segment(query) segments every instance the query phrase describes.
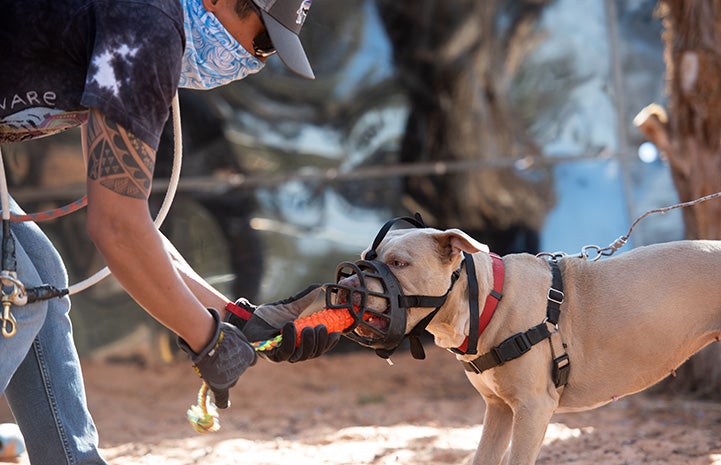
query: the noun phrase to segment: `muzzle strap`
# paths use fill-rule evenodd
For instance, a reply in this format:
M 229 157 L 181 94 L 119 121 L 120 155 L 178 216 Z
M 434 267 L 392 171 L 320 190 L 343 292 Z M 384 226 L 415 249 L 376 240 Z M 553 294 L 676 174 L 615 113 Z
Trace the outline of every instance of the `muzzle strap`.
M 412 308 L 416 307 L 429 308 L 439 307 L 443 305 L 447 297 L 447 294 L 440 296 L 427 296 L 419 295 L 405 296 L 403 295 L 399 296 L 399 307 Z
M 364 258 L 367 260 L 374 260 L 377 258 L 377 254 L 376 250 L 391 228 L 399 221 L 404 221 L 420 229 L 427 228 L 421 217 L 420 213 L 416 213 L 414 217 L 397 217 L 390 220 L 385 223 L 378 232 L 370 249 L 366 253 Z
M 439 311 L 441 307 L 438 307 L 417 324 L 408 334 L 407 336 L 409 340 L 410 348 L 411 353 L 414 359 L 421 360 L 425 359 L 425 352 L 420 337 L 426 331 L 426 327 Z
M 433 311 L 416 324 L 407 335 L 409 341 L 411 353 L 414 359 L 422 360 L 425 359 L 425 352 L 420 338 L 426 331 L 427 325 L 431 322 L 447 299 L 447 297 L 460 275 L 461 269 L 459 268 L 452 273 L 450 286 L 443 296 L 421 296 L 417 295 L 413 296 L 399 296 L 399 308 L 425 307 L 430 308 L 435 307 Z M 378 355 L 384 358 L 388 358 L 392 352 L 385 351 L 383 354 L 376 352 Z

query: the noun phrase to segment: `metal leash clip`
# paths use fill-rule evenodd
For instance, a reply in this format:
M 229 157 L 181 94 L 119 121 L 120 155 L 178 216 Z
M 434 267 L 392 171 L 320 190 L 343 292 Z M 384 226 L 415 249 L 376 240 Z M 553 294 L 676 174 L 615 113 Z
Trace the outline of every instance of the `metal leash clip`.
M 27 304 L 27 296 L 23 283 L 18 280 L 15 272 L 3 271 L 0 274 L 0 282 L 2 282 L 0 301 L 2 308 L 0 331 L 5 338 L 11 338 L 17 333 L 17 325 L 16 320 L 11 310 L 11 305 L 16 305 L 21 306 Z

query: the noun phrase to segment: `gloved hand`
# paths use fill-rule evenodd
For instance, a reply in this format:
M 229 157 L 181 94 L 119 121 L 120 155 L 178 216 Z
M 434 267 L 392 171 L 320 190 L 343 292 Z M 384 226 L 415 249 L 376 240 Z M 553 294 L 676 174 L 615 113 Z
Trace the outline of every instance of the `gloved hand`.
M 178 346 L 189 355 L 197 373 L 208 385 L 214 394 L 215 404 L 218 408 L 223 409 L 229 407 L 229 389 L 236 384 L 241 374 L 249 367 L 256 363 L 257 358 L 255 349 L 249 344 L 244 334 L 237 328 L 230 324 L 221 321 L 218 312 L 212 308 L 208 309 L 216 323 L 216 330 L 208 345 L 197 355 L 182 338 L 178 338 Z
M 301 313 L 311 306 L 317 306 L 319 310 L 324 306 L 323 289 L 320 285 L 315 284 L 288 298 L 278 301 L 257 306 L 253 305 L 245 299 L 240 299 L 234 304 L 253 315 L 246 321 L 241 317 L 229 312 L 228 322 L 241 328 L 249 340 L 254 342 L 271 339 L 281 333 L 282 339 L 280 344 L 272 349 L 258 352 L 260 356 L 275 362 L 287 361 L 293 363 L 317 357 L 330 350 L 337 344 L 340 338 L 340 333 L 328 333 L 327 328 L 323 325 L 312 328 L 304 328 L 301 334 L 301 344 L 295 348 L 296 332 L 293 320 L 297 319 Z

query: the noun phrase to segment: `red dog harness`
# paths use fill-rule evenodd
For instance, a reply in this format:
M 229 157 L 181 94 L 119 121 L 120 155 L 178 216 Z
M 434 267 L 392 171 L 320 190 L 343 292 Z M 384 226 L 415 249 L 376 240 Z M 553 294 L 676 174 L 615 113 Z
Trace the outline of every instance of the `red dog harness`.
M 564 298 L 561 272 L 556 261 L 552 259 L 549 263 L 552 274 L 552 282 L 547 294 L 547 317 L 543 322 L 522 333 L 518 333 L 506 339 L 486 353 L 468 362 L 461 361 L 466 371 L 479 373 L 519 357 L 526 353 L 536 344 L 558 333 L 558 322 L 560 315 L 560 308 Z M 469 325 L 469 336 L 459 348 L 449 350 L 455 353 L 463 355 L 476 353 L 475 349 L 480 335 L 487 326 L 501 297 L 500 290 L 502 289 L 504 272 L 501 258 L 493 254 L 494 288 L 486 299 L 484 310 L 478 320 L 478 328 L 474 329 L 473 304 L 478 302 L 477 287 L 471 256 L 466 260 L 469 279 L 469 299 L 471 306 L 472 319 Z M 557 356 L 553 354 L 552 377 L 554 383 L 557 388 L 567 384 L 570 370 L 570 361 L 566 352 Z M 549 323 L 556 328 L 553 334 L 548 328 Z
M 488 325 L 495 312 L 498 304 L 502 298 L 502 294 L 505 272 L 504 265 L 502 259 L 499 255 L 490 252 L 489 255 L 492 259 L 493 287 L 486 299 L 483 310 L 478 317 L 477 328 L 473 316 L 473 305 L 477 307 L 478 297 L 478 288 L 472 256 L 466 255 L 466 264 L 469 281 L 468 285 L 469 289 L 469 299 L 471 307 L 471 316 L 472 320 L 469 325 L 469 334 L 461 345 L 451 351 L 460 355 L 478 353 L 476 348 L 478 339 Z M 474 334 L 473 341 L 469 349 L 469 341 Z

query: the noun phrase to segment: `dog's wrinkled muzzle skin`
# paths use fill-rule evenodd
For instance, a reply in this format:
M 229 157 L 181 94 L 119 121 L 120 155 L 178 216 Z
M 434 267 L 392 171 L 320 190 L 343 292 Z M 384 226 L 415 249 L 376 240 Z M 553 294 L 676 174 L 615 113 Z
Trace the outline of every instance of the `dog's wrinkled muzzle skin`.
M 405 336 L 406 322 L 406 308 L 400 306 L 400 298 L 402 291 L 398 282 L 388 267 L 384 263 L 377 261 L 360 260 L 356 262 L 343 262 L 338 265 L 336 271 L 336 284 L 326 284 L 326 304 L 328 308 L 345 309 L 354 317 L 355 323 L 344 335 L 357 343 L 378 350 L 391 353 L 402 343 Z

